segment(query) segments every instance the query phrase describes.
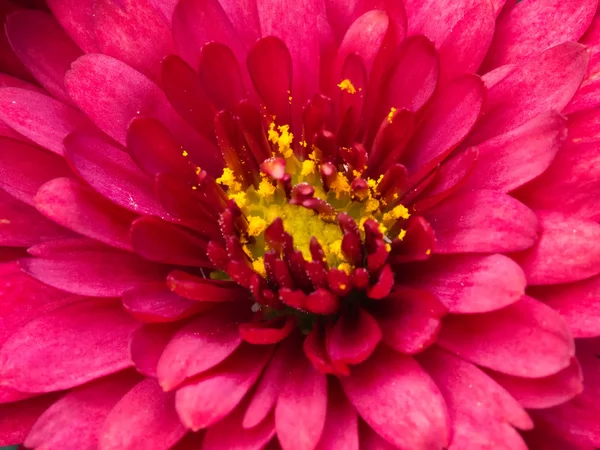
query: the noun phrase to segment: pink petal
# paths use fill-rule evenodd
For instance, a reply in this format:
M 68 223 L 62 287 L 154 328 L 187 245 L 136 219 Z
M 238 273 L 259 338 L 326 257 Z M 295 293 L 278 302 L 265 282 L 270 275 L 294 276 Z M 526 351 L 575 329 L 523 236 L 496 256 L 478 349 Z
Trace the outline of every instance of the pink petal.
M 532 428 L 532 423 L 524 409 L 503 389 L 476 367 L 442 350 L 434 348 L 420 358 L 421 363 L 439 387 L 446 403 L 453 428 L 452 442 L 449 449 L 491 448 L 509 450 L 528 450 L 520 436 L 511 425 L 527 428 Z
M 543 409 L 552 407 L 566 402 L 582 392 L 584 388 L 581 369 L 576 358 L 573 358 L 569 366 L 556 374 L 541 378 L 523 378 L 492 372 L 487 372 L 494 380 L 508 391 L 523 407 L 533 409 Z
M 123 293 L 123 307 L 138 321 L 150 323 L 170 322 L 180 320 L 188 317 L 207 309 L 207 305 L 183 298 L 171 292 L 166 286 L 164 282 L 159 282 L 154 284 L 150 284 L 131 289 Z
M 185 298 L 193 300 L 197 302 L 206 302 L 213 303 L 235 301 L 243 301 L 252 299 L 250 292 L 235 283 L 230 281 L 208 279 L 197 276 L 191 275 L 183 271 L 175 270 L 168 275 L 167 284 L 170 290 Z
M 160 61 L 165 55 L 173 53 L 173 45 L 170 28 L 155 10 L 147 1 L 139 0 L 126 0 L 120 5 L 113 0 L 96 0 L 94 4 L 94 29 L 97 43 L 101 53 L 114 57 L 154 79 L 158 78 L 160 71 Z
M 88 248 L 84 239 L 81 243 L 75 242 L 73 246 L 64 251 L 59 248 L 49 247 L 45 254 L 40 258 L 26 258 L 20 260 L 20 264 L 25 272 L 45 283 L 62 290 L 80 295 L 104 297 L 110 297 L 119 296 L 126 290 L 147 282 L 156 282 L 165 276 L 165 269 L 158 265 L 145 261 L 134 255 L 116 250 L 96 243 L 94 248 Z
M 480 78 L 473 75 L 466 75 L 455 79 L 442 88 L 432 99 L 426 112 L 423 120 L 409 144 L 405 155 L 407 168 L 413 173 L 426 164 L 436 164 L 446 158 L 451 150 L 460 143 L 469 132 L 478 118 L 483 104 L 485 89 Z
M 109 413 L 103 426 L 101 432 L 99 447 L 106 450 L 137 449 L 154 449 L 159 450 L 168 449 L 183 437 L 187 431 L 179 419 L 175 408 L 174 393 L 164 393 L 155 379 L 145 379 L 128 392 L 124 396 Z
M 521 300 L 500 310 L 483 314 L 451 315 L 446 318 L 438 339 L 438 345 L 455 353 L 459 356 L 474 363 L 506 374 L 528 378 L 539 378 L 555 374 L 568 366 L 574 353 L 574 344 L 566 325 L 560 316 L 555 311 L 534 299 L 524 296 Z
M 132 249 L 129 239 L 129 228 L 135 216 L 129 212 L 121 209 L 103 198 L 90 189 L 72 178 L 56 178 L 41 187 L 34 199 L 37 209 L 47 217 L 65 227 L 83 235 L 117 248 L 128 250 Z
M 147 377 L 156 378 L 158 362 L 166 346 L 174 334 L 179 328 L 181 324 L 173 323 L 166 324 L 155 324 L 143 325 L 133 332 L 129 344 L 129 353 L 136 370 Z
M 436 238 L 435 253 L 482 253 L 513 252 L 526 249 L 534 245 L 538 238 L 539 224 L 535 213 L 526 206 L 508 195 L 489 190 L 480 190 L 474 191 L 468 190 L 453 196 L 429 210 L 424 215 L 434 229 Z
M 93 127 L 87 118 L 77 110 L 46 95 L 24 89 L 8 87 L 0 89 L 0 118 L 11 127 L 37 144 L 59 155 L 63 154 L 63 139 L 71 132 L 78 129 L 91 130 Z
M 520 255 L 518 259 L 527 277 L 528 284 L 554 284 L 571 282 L 588 278 L 600 273 L 600 245 L 596 245 L 600 238 L 600 226 L 597 222 L 568 217 L 560 213 L 543 212 L 537 213 L 542 229 L 540 238 L 536 246 Z
M 202 446 L 203 450 L 239 449 L 256 450 L 264 449 L 266 444 L 272 439 L 275 434 L 275 427 L 273 414 L 256 426 L 250 429 L 242 427 L 242 422 L 247 401 L 243 401 L 236 409 L 222 420 L 214 425 L 210 426 L 207 431 Z
M 291 356 L 294 352 L 290 352 L 291 348 L 288 341 L 285 341 L 278 346 L 263 373 L 257 384 L 244 416 L 242 424 L 243 428 L 253 428 L 260 423 L 267 417 L 274 407 L 281 390 L 286 382 L 285 376 L 288 371 Z
M 40 283 L 24 273 L 15 262 L 0 264 L 0 302 L 2 306 L 0 313 L 0 347 L 13 334 L 27 323 L 65 305 L 75 302 L 78 298 Z
M 207 242 L 181 228 L 155 217 L 147 216 L 135 220 L 131 226 L 131 241 L 134 251 L 148 260 L 169 264 L 199 267 L 213 267 L 206 254 Z
M 93 10 L 94 0 L 47 0 L 47 3 L 54 16 L 59 22 L 64 29 L 79 46 L 83 50 L 88 53 L 93 53 L 99 51 L 94 31 L 93 20 Z
M 483 111 L 485 119 L 477 125 L 468 141 L 471 144 L 476 144 L 509 131 L 521 125 L 527 121 L 545 112 L 553 110 L 560 111 L 568 104 L 580 85 L 585 74 L 588 62 L 588 54 L 582 45 L 574 43 L 566 43 L 552 48 L 533 58 L 517 68 L 496 84 L 489 89 L 486 104 Z
M 185 425 L 195 431 L 211 426 L 221 420 L 235 408 L 257 379 L 272 353 L 273 348 L 269 346 L 252 346 L 243 343 L 240 348 L 225 361 L 214 369 L 202 375 L 194 381 L 179 389 L 176 394 L 176 407 L 180 417 Z
M 17 55 L 39 83 L 47 89 L 54 97 L 63 102 L 68 103 L 73 103 L 65 90 L 64 81 L 64 76 L 73 61 L 83 54 L 79 48 L 66 34 L 52 16 L 41 11 L 34 11 L 30 10 L 10 14 L 6 24 L 6 32 L 12 47 Z M 41 57 L 41 55 L 53 55 L 50 57 Z
M 317 371 L 305 357 L 298 357 L 295 362 L 290 362 L 289 371 L 286 375 L 286 379 L 279 396 L 275 410 L 275 424 L 279 441 L 285 450 L 307 450 L 314 449 L 319 441 L 325 425 L 328 398 L 326 377 Z
M 575 338 L 590 338 L 600 335 L 600 303 L 598 300 L 600 297 L 600 276 L 596 276 L 589 279 L 572 283 L 553 286 L 542 286 L 531 292 L 534 296 L 558 312 L 564 319 L 568 325 L 570 331 Z
M 414 354 L 422 351 L 434 343 L 441 326 L 441 319 L 448 311 L 430 291 L 407 288 L 396 288 L 389 297 L 373 306 L 373 314 L 377 319 L 383 333 L 383 342 L 398 352 L 409 354 Z
M 493 189 L 507 192 L 521 186 L 541 174 L 549 167 L 566 138 L 566 126 L 565 119 L 557 113 L 548 111 L 530 120 L 521 126 L 484 142 L 478 146 L 479 154 L 478 162 L 473 172 L 466 181 L 465 187 L 483 189 Z
M 101 428 L 108 414 L 121 397 L 138 382 L 139 377 L 128 371 L 99 379 L 88 384 L 75 388 L 47 409 L 38 419 L 27 436 L 26 445 L 31 448 L 60 448 L 67 442 L 75 448 L 83 450 L 93 450 L 97 448 Z
M 57 400 L 58 394 L 48 394 L 43 396 L 39 396 L 29 399 L 23 400 L 19 402 L 0 405 L 0 445 L 17 445 L 23 442 L 26 438 L 32 426 L 43 412 L 53 403 Z
M 359 450 L 358 423 L 358 416 L 353 406 L 348 400 L 337 382 L 331 381 L 329 384 L 328 395 L 326 419 L 323 433 L 315 450 L 330 450 L 334 449 L 351 450 Z
M 549 48 L 567 41 L 577 41 L 587 29 L 596 11 L 597 5 L 596 0 L 582 0 L 574 3 L 557 0 L 551 0 L 543 2 L 509 3 L 498 18 L 495 35 L 485 63 L 488 70 L 505 64 L 521 61 L 536 55 Z M 527 33 L 522 32 L 526 27 Z
M 170 25 L 172 19 L 173 11 L 178 0 L 149 0 L 149 2 L 166 23 Z
M 440 63 L 440 81 L 444 84 L 458 75 L 476 72 L 484 58 L 492 41 L 495 27 L 495 14 L 492 3 L 487 1 L 476 2 L 452 28 L 447 36 L 439 47 Z
M 0 138 L 0 187 L 17 199 L 31 206 L 34 204 L 33 198 L 42 184 L 54 178 L 65 176 L 71 173 L 63 158 L 28 144 L 5 138 Z
M 445 402 L 436 385 L 422 368 L 410 357 L 380 347 L 366 363 L 352 369 L 350 376 L 341 378 L 344 391 L 361 416 L 373 430 L 386 440 L 399 447 L 420 450 L 447 447 L 449 438 L 449 425 Z
M 0 245 L 4 246 L 19 247 L 27 247 L 56 239 L 66 238 L 74 235 L 71 232 L 44 218 L 38 211 L 27 205 L 17 200 L 0 189 Z
M 520 199 L 535 209 L 559 211 L 569 216 L 595 220 L 600 219 L 600 154 L 597 143 L 600 132 L 597 125 L 599 114 L 597 109 L 569 115 L 569 137 L 566 143 L 558 152 L 550 167 L 540 176 L 516 192 Z
M 578 341 L 577 352 L 577 358 L 581 364 L 585 386 L 583 393 L 568 402 L 553 408 L 537 411 L 532 415 L 538 421 L 538 426 L 549 429 L 556 435 L 570 443 L 576 448 L 594 448 L 600 446 L 600 424 L 598 420 L 599 409 L 597 400 L 600 393 L 600 360 L 597 356 L 600 349 L 600 340 L 596 339 Z
M 244 61 L 246 51 L 237 33 L 222 6 L 217 0 L 202 1 L 198 0 L 180 0 L 175 7 L 173 15 L 173 37 L 179 55 L 193 68 L 198 68 L 200 59 L 200 52 L 204 45 L 210 42 L 217 42 L 227 45 L 234 53 L 238 61 Z
M 232 311 L 226 307 L 219 307 L 200 315 L 179 330 L 167 345 L 159 361 L 157 369 L 158 378 L 163 389 L 170 390 L 182 383 L 185 379 L 197 374 L 204 372 L 220 363 L 235 351 L 242 342 L 237 329 L 236 316 L 232 316 Z M 238 311 L 237 319 L 241 319 L 241 315 Z
M 339 366 L 341 372 L 348 370 L 348 364 L 358 364 L 366 360 L 373 352 L 381 340 L 382 336 L 382 332 L 376 320 L 368 313 L 362 309 L 355 312 L 348 311 L 339 318 L 331 330 L 327 337 L 327 351 L 332 362 L 335 367 Z
M 48 392 L 72 387 L 118 371 L 131 365 L 128 355 L 127 346 L 130 335 L 137 325 L 133 320 L 122 311 L 119 302 L 104 300 L 94 300 L 86 299 L 51 312 L 30 322 L 10 337 L 0 351 L 1 369 L 2 377 L 6 384 L 24 392 Z
M 68 159 L 78 174 L 98 192 L 116 204 L 139 214 L 145 214 L 163 217 L 168 214 L 157 201 L 154 195 L 152 180 L 145 174 L 139 170 L 135 164 L 127 154 L 98 136 L 75 133 L 68 136 L 65 140 L 65 149 Z
M 407 284 L 430 291 L 453 313 L 477 313 L 497 310 L 518 301 L 524 293 L 526 285 L 526 279 L 519 265 L 504 255 L 496 254 L 492 255 L 455 255 L 447 257 L 435 258 L 415 268 L 414 272 L 407 273 Z
M 130 121 L 138 114 L 159 119 L 184 144 L 188 152 L 196 154 L 200 152 L 204 155 L 204 168 L 214 174 L 220 173 L 221 158 L 215 146 L 196 133 L 172 108 L 162 91 L 150 80 L 124 63 L 105 55 L 94 54 L 83 56 L 73 63 L 72 67 L 65 77 L 65 81 L 69 94 L 80 108 L 106 133 L 124 146 L 126 139 L 126 132 Z

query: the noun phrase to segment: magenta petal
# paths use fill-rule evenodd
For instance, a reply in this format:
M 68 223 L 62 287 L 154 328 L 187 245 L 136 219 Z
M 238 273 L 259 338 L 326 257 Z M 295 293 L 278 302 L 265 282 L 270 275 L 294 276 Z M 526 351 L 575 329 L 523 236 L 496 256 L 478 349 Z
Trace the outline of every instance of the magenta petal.
M 256 426 L 250 429 L 242 427 L 242 422 L 247 401 L 243 401 L 235 410 L 219 422 L 209 427 L 204 438 L 202 445 L 202 450 L 211 450 L 234 449 L 257 450 L 264 449 L 266 444 L 272 439 L 275 434 L 275 427 L 273 414 Z
M 92 300 L 86 299 L 51 312 L 30 322 L 10 337 L 0 351 L 0 370 L 2 378 L 7 385 L 24 392 L 47 392 L 72 387 L 115 372 L 130 366 L 127 347 L 130 334 L 138 325 L 122 309 L 119 302 L 108 300 Z M 30 345 L 32 341 L 37 342 L 35 346 Z
M 330 450 L 334 449 L 353 450 L 359 450 L 358 421 L 358 415 L 352 404 L 348 400 L 345 394 L 340 387 L 338 382 L 332 380 L 328 386 L 328 395 L 326 420 L 322 436 L 315 450 Z
M 278 438 L 283 448 L 291 450 L 309 450 L 315 448 L 322 434 L 325 423 L 328 398 L 326 377 L 315 369 L 308 359 L 302 356 L 292 363 L 286 376 L 286 380 L 279 396 L 275 410 L 275 422 Z
M 529 2 L 524 4 L 509 2 L 502 12 L 497 21 L 495 34 L 484 67 L 493 68 L 509 63 L 519 62 L 533 56 L 555 45 L 568 41 L 577 41 L 587 29 L 596 11 L 597 5 L 596 0 L 582 0 L 572 3 L 559 0 L 551 0 L 543 2 Z M 523 33 L 523 29 L 527 29 L 527 33 Z
M 468 190 L 453 196 L 429 210 L 424 215 L 434 228 L 436 240 L 435 253 L 499 253 L 520 251 L 531 247 L 536 241 L 538 237 L 539 226 L 536 214 L 526 206 L 508 195 L 489 190 L 480 190 L 474 191 Z
M 162 19 L 148 1 L 140 0 L 126 0 L 123 6 L 112 0 L 96 0 L 94 4 L 94 27 L 96 39 L 102 53 L 117 58 L 151 77 L 157 79 L 160 72 L 160 61 L 165 55 L 173 53 L 173 45 L 170 28 Z
M 211 426 L 222 419 L 234 409 L 255 382 L 271 355 L 273 348 L 269 346 L 252 346 L 248 344 L 244 344 L 225 361 L 214 369 L 202 375 L 197 379 L 182 387 L 176 392 L 176 407 L 180 417 L 185 425 L 195 431 Z
M 525 292 L 526 280 L 522 270 L 514 261 L 503 255 L 496 254 L 483 256 L 471 255 L 455 255 L 446 257 L 434 258 L 420 266 L 408 275 L 407 284 L 430 291 L 453 313 L 477 313 L 497 310 L 518 301 Z
M 569 366 L 556 374 L 541 378 L 523 378 L 492 372 L 487 372 L 494 380 L 502 386 L 524 407 L 532 409 L 543 409 L 552 407 L 566 402 L 582 392 L 584 388 L 581 369 L 576 358 L 573 358 Z
M 474 75 L 466 75 L 455 79 L 442 88 L 432 99 L 422 122 L 416 131 L 406 150 L 406 165 L 411 174 L 426 164 L 437 164 L 447 157 L 451 150 L 461 142 L 469 132 L 478 118 L 482 107 L 485 93 L 484 85 L 480 78 Z
M 35 196 L 35 203 L 37 210 L 55 222 L 78 233 L 120 249 L 127 250 L 132 249 L 129 239 L 129 228 L 135 216 L 131 213 L 116 206 L 103 198 L 86 186 L 71 178 L 56 178 L 43 185 Z
M 175 135 L 180 139 L 190 153 L 204 152 L 204 169 L 216 174 L 220 171 L 221 159 L 217 149 L 214 145 L 199 135 L 174 111 L 164 94 L 157 85 L 140 73 L 120 61 L 105 55 L 94 54 L 83 56 L 73 63 L 72 67 L 65 77 L 65 81 L 69 94 L 80 108 L 107 134 L 123 145 L 126 143 L 126 133 L 130 121 L 139 114 L 160 120 Z
M 237 329 L 237 324 L 227 307 L 220 307 L 200 315 L 177 331 L 163 352 L 158 364 L 157 373 L 160 384 L 166 390 L 171 390 L 187 378 L 205 371 L 215 366 L 232 354 L 242 342 Z
M 0 347 L 13 334 L 29 322 L 65 305 L 75 302 L 78 298 L 43 284 L 25 274 L 15 262 L 0 264 L 0 302 L 2 306 L 0 313 Z
M 468 141 L 471 144 L 477 144 L 490 138 L 502 134 L 515 128 L 538 115 L 551 110 L 561 111 L 569 102 L 579 87 L 585 74 L 588 62 L 588 55 L 584 46 L 574 43 L 566 43 L 552 48 L 533 58 L 517 68 L 496 84 L 489 89 L 486 103 L 483 111 L 486 119 L 479 122 Z
M 141 322 L 154 323 L 177 321 L 186 318 L 206 309 L 206 305 L 201 303 L 183 298 L 169 290 L 163 281 L 157 283 L 140 286 L 126 291 L 122 295 L 123 307 L 137 320 Z
M 90 130 L 94 128 L 87 118 L 79 111 L 44 94 L 24 89 L 8 87 L 0 89 L 0 119 L 11 127 L 37 144 L 57 154 L 63 154 L 63 140 L 68 134 L 77 129 Z
M 290 348 L 289 341 L 285 341 L 278 346 L 266 367 L 260 379 L 257 384 L 244 416 L 242 424 L 243 428 L 253 428 L 263 421 L 267 417 L 274 407 L 282 388 L 286 382 L 285 376 L 288 370 L 289 358 L 294 354 L 289 352 Z
M 538 216 L 542 229 L 540 238 L 536 246 L 519 255 L 518 259 L 527 277 L 528 283 L 532 285 L 567 283 L 588 278 L 600 273 L 600 226 L 597 222 L 568 217 L 560 213 L 540 212 Z
M 75 388 L 48 408 L 35 423 L 27 436 L 26 445 L 31 448 L 59 448 L 67 442 L 75 448 L 86 450 L 97 449 L 101 428 L 108 414 L 115 405 L 138 381 L 139 377 L 130 371 L 127 371 L 97 380 L 85 385 Z
M 600 295 L 600 276 L 596 276 L 585 280 L 573 283 L 550 286 L 541 286 L 534 291 L 532 291 L 532 295 L 560 313 L 568 325 L 571 332 L 575 338 L 588 338 L 600 336 Z
M 528 378 L 539 378 L 555 374 L 568 366 L 574 353 L 574 343 L 566 325 L 558 313 L 537 300 L 524 296 L 521 300 L 500 310 L 483 314 L 453 315 L 446 317 L 438 339 L 438 345 L 455 353 L 459 356 L 474 363 L 506 374 Z
M 350 364 L 358 364 L 366 360 L 373 352 L 381 340 L 382 336 L 382 332 L 376 320 L 368 313 L 362 309 L 358 309 L 354 314 L 348 312 L 342 315 L 336 322 L 327 338 L 327 351 L 334 367 L 340 364 L 343 368 Z
M 169 264 L 202 267 L 213 267 L 206 254 L 207 242 L 192 234 L 184 229 L 155 217 L 147 216 L 136 219 L 131 226 L 131 241 L 134 251 L 149 260 Z
M 0 189 L 0 215 L 2 220 L 0 227 L 0 245 L 14 247 L 26 247 L 58 239 L 72 237 L 73 233 L 59 226 L 53 222 L 45 218 L 35 209 L 17 200 Z
M 129 353 L 136 370 L 147 377 L 156 378 L 158 362 L 166 346 L 180 326 L 178 323 L 170 323 L 166 324 L 154 324 L 144 325 L 135 330 L 132 334 L 129 344 Z
M 67 157 L 78 174 L 98 192 L 116 204 L 139 214 L 155 215 L 162 218 L 168 215 L 157 201 L 154 195 L 152 180 L 137 167 L 133 161 L 127 154 L 97 135 L 74 133 L 65 138 L 65 149 Z
M 57 400 L 57 394 L 48 394 L 43 396 L 39 396 L 14 403 L 0 405 L 0 445 L 17 445 L 21 443 L 25 440 L 33 425 L 41 414 L 53 403 Z
M 68 103 L 73 103 L 66 91 L 64 84 L 64 76 L 73 61 L 83 54 L 79 48 L 66 34 L 52 16 L 41 11 L 23 11 L 9 15 L 6 25 L 6 31 L 12 47 L 17 55 L 39 83 L 45 87 L 54 97 L 63 102 Z M 51 57 L 39 57 L 44 54 L 51 55 Z
M 465 187 L 483 189 L 493 189 L 507 192 L 519 187 L 541 174 L 549 167 L 566 137 L 566 122 L 564 117 L 555 112 L 548 112 L 535 117 L 519 127 L 482 143 L 478 145 L 479 157 L 478 162 L 473 172 L 466 181 Z
M 484 58 L 492 41 L 495 28 L 495 13 L 490 1 L 475 2 L 471 9 L 451 28 L 450 32 L 439 47 L 440 65 L 440 83 L 444 84 L 455 77 L 464 73 L 471 73 L 476 72 Z
M 478 368 L 442 350 L 434 348 L 424 354 L 419 360 L 438 386 L 447 405 L 453 432 L 451 448 L 461 449 L 478 448 L 486 448 L 492 443 L 494 449 L 511 450 L 528 450 L 514 427 L 531 428 L 532 424 L 524 409 L 504 390 Z
M 346 394 L 361 416 L 378 434 L 391 443 L 402 448 L 419 450 L 442 448 L 448 445 L 450 428 L 446 406 L 441 394 L 433 381 L 413 358 L 393 352 L 381 346 L 366 363 L 353 368 L 349 376 L 340 379 Z
M 0 187 L 17 199 L 31 206 L 34 204 L 33 198 L 42 184 L 54 178 L 65 176 L 71 173 L 63 158 L 42 149 L 12 139 L 0 138 Z
M 434 343 L 441 326 L 441 319 L 448 311 L 430 291 L 406 288 L 398 288 L 387 298 L 373 306 L 373 314 L 377 318 L 383 334 L 383 342 L 397 351 L 406 354 L 414 354 L 422 351 Z
M 91 53 L 99 51 L 94 31 L 93 20 L 93 10 L 94 0 L 47 0 L 47 3 L 54 16 L 69 35 L 85 52 Z
M 164 393 L 155 379 L 145 379 L 125 394 L 108 415 L 101 431 L 99 447 L 106 450 L 114 450 L 142 448 L 168 449 L 183 437 L 187 431 L 179 419 L 175 408 L 174 393 Z M 148 436 L 151 429 L 151 438 Z

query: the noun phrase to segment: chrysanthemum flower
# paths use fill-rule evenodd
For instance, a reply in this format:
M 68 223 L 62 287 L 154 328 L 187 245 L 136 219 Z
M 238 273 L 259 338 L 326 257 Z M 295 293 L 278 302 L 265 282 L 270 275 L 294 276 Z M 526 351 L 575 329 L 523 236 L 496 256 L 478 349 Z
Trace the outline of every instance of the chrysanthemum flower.
M 579 449 L 600 448 L 600 109 L 600 21 L 597 0 L 378 0 L 47 0 L 49 9 L 29 9 L 4 1 L 6 33 L 0 44 L 0 202 L 0 443 L 39 449 L 388 449 Z

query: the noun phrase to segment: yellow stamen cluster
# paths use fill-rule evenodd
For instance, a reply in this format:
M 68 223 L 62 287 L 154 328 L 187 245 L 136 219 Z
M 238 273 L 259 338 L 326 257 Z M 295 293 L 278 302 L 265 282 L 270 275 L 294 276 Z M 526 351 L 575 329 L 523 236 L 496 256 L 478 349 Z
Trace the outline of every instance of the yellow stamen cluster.
M 344 79 L 337 85 L 341 90 L 346 92 L 350 94 L 355 94 L 357 91 L 353 84 L 352 83 L 349 79 Z

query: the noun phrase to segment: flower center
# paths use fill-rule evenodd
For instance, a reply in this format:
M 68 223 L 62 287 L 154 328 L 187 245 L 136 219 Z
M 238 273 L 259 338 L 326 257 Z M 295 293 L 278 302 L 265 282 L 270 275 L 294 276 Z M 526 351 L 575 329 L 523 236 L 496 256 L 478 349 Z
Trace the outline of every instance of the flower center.
M 243 149 L 236 149 L 237 159 L 224 157 L 228 164 L 216 182 L 224 188 L 229 206 L 221 216 L 221 226 L 227 242 L 227 254 L 237 265 L 227 264 L 226 272 L 236 281 L 247 285 L 261 296 L 272 296 L 295 308 L 325 314 L 333 312 L 339 307 L 339 298 L 348 297 L 353 291 L 368 289 L 376 284 L 394 241 L 401 241 L 406 233 L 402 226 L 410 216 L 406 207 L 399 202 L 400 194 L 391 174 L 387 173 L 375 177 L 363 176 L 367 171 L 365 150 L 360 144 L 338 150 L 346 155 L 336 161 L 317 145 L 312 145 L 307 157 L 302 160 L 293 149 L 293 145 L 307 147 L 305 140 L 296 143 L 288 125 L 277 126 L 272 122 L 267 133 L 271 153 L 256 170 L 251 170 L 243 159 Z M 331 304 L 306 307 L 305 298 L 318 291 Z M 242 273 L 251 278 L 253 273 L 261 276 L 258 281 L 244 280 Z M 391 270 L 387 282 L 391 289 Z

